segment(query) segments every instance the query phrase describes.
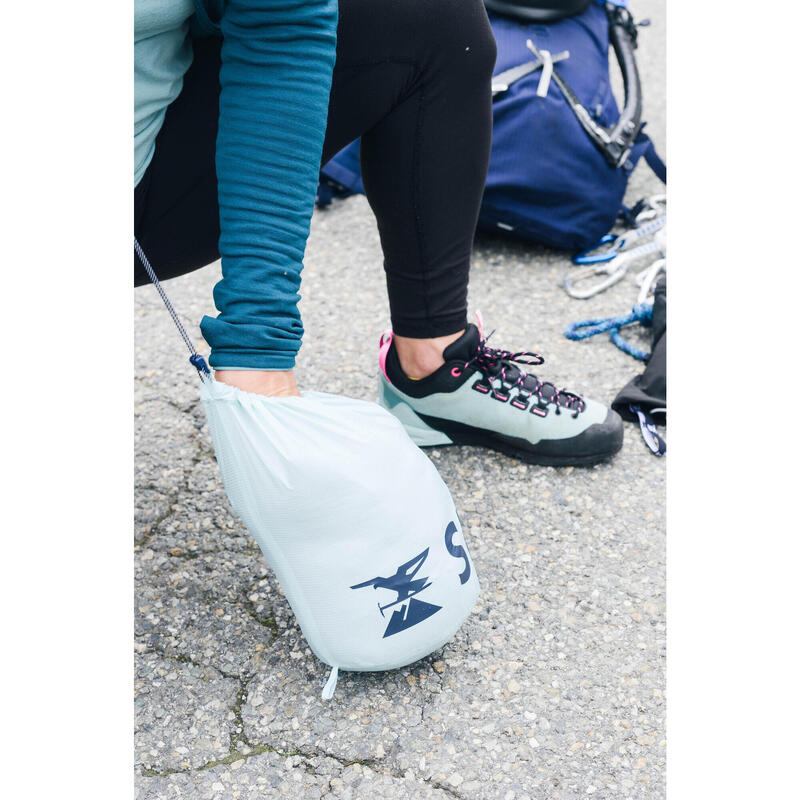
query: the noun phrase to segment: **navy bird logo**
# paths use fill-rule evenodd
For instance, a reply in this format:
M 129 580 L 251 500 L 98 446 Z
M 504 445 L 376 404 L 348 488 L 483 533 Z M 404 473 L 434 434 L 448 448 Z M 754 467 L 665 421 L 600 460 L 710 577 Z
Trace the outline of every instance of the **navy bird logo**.
M 358 589 L 371 586 L 375 589 L 382 588 L 398 593 L 396 599 L 384 605 L 377 604 L 382 617 L 386 609 L 395 607 L 384 634 L 383 638 L 393 635 L 409 628 L 423 621 L 439 611 L 443 607 L 414 598 L 414 597 L 432 584 L 427 577 L 415 578 L 429 554 L 430 548 L 426 548 L 423 552 L 398 567 L 395 573 L 388 577 L 377 576 L 349 588 Z

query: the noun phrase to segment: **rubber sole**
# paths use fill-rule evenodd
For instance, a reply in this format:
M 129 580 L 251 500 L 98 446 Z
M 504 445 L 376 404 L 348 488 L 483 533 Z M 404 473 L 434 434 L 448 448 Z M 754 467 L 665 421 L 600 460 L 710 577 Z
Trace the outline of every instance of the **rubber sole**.
M 526 463 L 544 466 L 589 466 L 610 459 L 621 449 L 623 441 L 622 419 L 614 412 L 609 410 L 609 416 L 613 415 L 619 420 L 618 435 L 616 422 L 607 418 L 605 422 L 593 425 L 581 434 L 570 439 L 543 440 L 533 446 L 525 440 L 475 428 L 447 420 L 436 419 L 434 424 L 446 426 L 447 436 L 453 444 L 485 447 L 515 458 Z M 590 442 L 602 440 L 602 449 L 591 450 Z M 423 416 L 422 420 L 429 423 L 434 421 Z
M 623 442 L 623 426 L 621 417 L 610 409 L 604 422 L 592 425 L 580 434 L 569 439 L 543 440 L 534 445 L 523 439 L 477 428 L 459 422 L 426 416 L 415 411 L 405 401 L 390 405 L 381 387 L 380 403 L 401 421 L 413 442 L 420 447 L 463 445 L 485 447 L 515 458 L 526 463 L 544 466 L 589 466 L 609 459 L 621 449 Z

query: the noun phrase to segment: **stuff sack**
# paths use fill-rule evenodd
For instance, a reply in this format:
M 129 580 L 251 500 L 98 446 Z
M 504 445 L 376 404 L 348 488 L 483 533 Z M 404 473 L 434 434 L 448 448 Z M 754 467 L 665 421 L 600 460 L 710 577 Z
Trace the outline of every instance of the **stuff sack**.
M 457 632 L 476 602 L 480 587 L 451 495 L 431 461 L 414 445 L 397 419 L 374 403 L 318 392 L 306 392 L 300 397 L 276 398 L 248 393 L 204 377 L 201 394 L 220 471 L 231 504 L 257 542 L 272 568 L 315 656 L 333 668 L 322 697 L 332 696 L 338 670 L 365 671 L 394 669 L 413 662 L 442 647 Z
M 557 248 L 584 249 L 595 244 L 614 224 L 621 209 L 629 176 L 642 156 L 664 182 L 667 174 L 648 137 L 642 132 L 640 87 L 633 52 L 637 30 L 622 0 L 617 0 L 607 10 L 604 4 L 592 2 L 576 15 L 544 23 L 489 12 L 498 52 L 493 81 L 493 129 L 491 158 L 478 221 L 479 227 Z M 318 203 L 323 206 L 334 196 L 363 191 L 360 174 L 358 141 L 336 154 L 322 169 Z M 548 81 L 541 66 L 515 78 L 508 71 L 537 60 L 527 45 L 529 38 L 538 50 L 556 58 L 567 50 L 569 55 L 552 64 L 589 118 L 583 126 L 554 75 Z M 626 114 L 622 120 L 611 86 L 609 71 L 609 49 L 612 33 L 623 72 L 626 91 Z M 604 152 L 586 130 L 594 125 L 613 135 Z M 506 2 L 509 14 L 521 4 Z

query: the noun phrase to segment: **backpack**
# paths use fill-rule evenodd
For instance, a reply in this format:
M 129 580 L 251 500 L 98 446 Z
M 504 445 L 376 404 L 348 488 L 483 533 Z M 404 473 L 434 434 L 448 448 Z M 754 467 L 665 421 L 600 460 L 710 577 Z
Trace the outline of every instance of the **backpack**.
M 584 249 L 593 245 L 612 228 L 619 214 L 625 211 L 623 200 L 629 177 L 642 156 L 662 181 L 666 181 L 666 169 L 642 129 L 640 84 L 633 53 L 637 30 L 624 0 L 606 3 L 597 0 L 541 1 L 486 0 L 498 50 L 493 83 L 493 136 L 490 163 L 477 226 L 557 248 Z M 317 203 L 323 207 L 332 197 L 364 192 L 359 165 L 359 141 L 338 152 L 322 169 Z M 621 115 L 612 91 L 609 73 L 609 44 L 613 45 L 623 73 L 626 101 Z

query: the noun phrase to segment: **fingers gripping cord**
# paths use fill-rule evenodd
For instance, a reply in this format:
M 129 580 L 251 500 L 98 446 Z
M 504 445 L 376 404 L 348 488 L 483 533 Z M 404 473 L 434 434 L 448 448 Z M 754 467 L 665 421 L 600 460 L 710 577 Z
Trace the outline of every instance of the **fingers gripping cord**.
M 202 379 L 210 376 L 210 371 L 203 357 L 198 354 L 194 346 L 157 277 L 154 270 L 136 237 L 134 237 L 134 246 L 135 252 L 159 294 L 190 353 L 189 361 L 195 368 Z

